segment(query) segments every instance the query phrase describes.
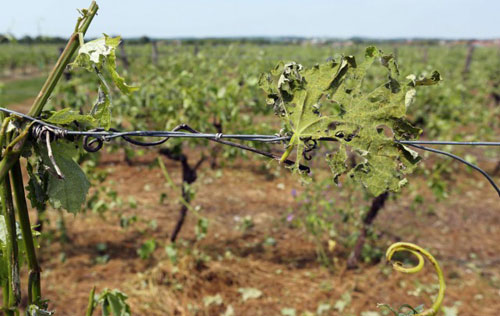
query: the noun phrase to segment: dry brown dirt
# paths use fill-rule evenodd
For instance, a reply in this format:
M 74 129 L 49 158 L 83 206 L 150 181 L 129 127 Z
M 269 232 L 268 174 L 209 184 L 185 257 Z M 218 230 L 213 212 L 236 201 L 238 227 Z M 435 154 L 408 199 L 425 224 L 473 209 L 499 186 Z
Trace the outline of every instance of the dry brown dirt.
M 89 291 L 94 284 L 99 291 L 106 287 L 120 289 L 128 294 L 133 313 L 137 315 L 221 315 L 231 304 L 235 315 L 280 315 L 282 308 L 294 308 L 298 312 L 315 311 L 320 303 L 327 303 L 333 306 L 343 293 L 350 293 L 352 300 L 342 313 L 333 309 L 323 315 L 359 315 L 364 311 L 376 311 L 376 303 L 385 302 L 393 305 L 430 303 L 429 295 L 437 292 L 429 287 L 437 281 L 430 267 L 416 277 L 391 272 L 386 263 L 368 264 L 355 271 L 345 270 L 346 251 L 340 248 L 330 256 L 338 258 L 333 272 L 317 263 L 314 245 L 302 229 L 289 228 L 281 219 L 297 205 L 290 192 L 293 188 L 301 190 L 298 181 L 284 171 L 281 177 L 270 180 L 258 168 L 256 162 L 242 162 L 223 170 L 223 176 L 218 178 L 211 170 L 200 175 L 197 195 L 193 205 L 200 205 L 204 216 L 210 221 L 207 238 L 196 243 L 194 229 L 197 217 L 190 214 L 180 237 L 188 242 L 184 247 L 192 253 L 179 255 L 179 264 L 173 265 L 166 257 L 164 249 L 176 219 L 179 206 L 175 201 L 176 193 L 166 186 L 164 178 L 157 169 L 147 165 L 155 159 L 154 155 L 131 167 L 122 162 L 119 154 L 103 156 L 102 166 L 111 172 L 107 183 L 125 202 L 131 196 L 137 201 L 137 209 L 130 209 L 127 204 L 118 210 L 111 210 L 103 216 L 91 213 L 64 216 L 71 243 L 62 245 L 58 242 L 42 243 L 43 291 L 58 315 L 82 315 L 85 308 Z M 479 188 L 464 174 L 457 179 L 459 183 L 447 200 L 434 206 L 434 211 L 416 213 L 410 209 L 410 199 L 404 196 L 390 201 L 375 223 L 375 230 L 390 232 L 390 236 L 382 236 L 379 247 L 398 240 L 414 242 L 431 250 L 444 267 L 448 286 L 444 305 L 450 307 L 459 302 L 459 315 L 496 315 L 500 307 L 499 271 L 500 257 L 500 209 L 497 197 L 490 187 Z M 151 259 L 141 260 L 136 253 L 141 244 L 153 236 L 160 245 Z M 124 229 L 119 226 L 117 212 L 138 215 L 143 222 Z M 251 215 L 256 226 L 246 232 L 236 229 L 235 216 L 242 217 Z M 239 288 L 257 288 L 263 292 L 262 297 L 243 302 Z M 220 294 L 224 302 L 219 306 L 204 307 L 203 298 Z M 98 243 L 105 243 L 109 262 L 96 264 L 96 258 L 103 254 L 97 248 Z M 172 162 L 165 161 L 172 177 L 179 184 L 179 166 Z M 166 192 L 171 200 L 159 205 L 159 192 Z M 208 262 L 200 262 L 197 251 L 211 257 Z M 276 240 L 276 246 L 266 246 L 264 242 L 270 236 Z M 422 194 L 428 194 L 422 179 L 412 179 L 422 184 Z M 151 220 L 157 221 L 157 228 L 149 228 L 146 223 Z M 63 263 L 59 257 L 62 251 L 66 255 Z M 57 216 L 51 216 L 53 223 Z

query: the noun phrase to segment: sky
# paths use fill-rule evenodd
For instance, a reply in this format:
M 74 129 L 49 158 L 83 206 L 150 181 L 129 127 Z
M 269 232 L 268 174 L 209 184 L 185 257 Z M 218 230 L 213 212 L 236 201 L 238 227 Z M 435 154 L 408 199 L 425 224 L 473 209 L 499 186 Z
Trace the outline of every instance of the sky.
M 386 39 L 391 38 L 477 38 L 481 39 L 500 38 L 500 0 L 333 0 L 187 0 L 98 0 L 100 9 L 87 34 L 91 37 L 96 37 L 104 33 L 126 37 L 139 37 L 144 35 L 155 38 L 216 37 L 272 36 L 292 36 L 346 38 L 355 36 Z M 18 37 L 26 35 L 35 36 L 39 35 L 68 37 L 71 33 L 78 15 L 76 8 L 87 8 L 91 0 L 1 0 L 0 19 L 0 33 L 11 33 Z

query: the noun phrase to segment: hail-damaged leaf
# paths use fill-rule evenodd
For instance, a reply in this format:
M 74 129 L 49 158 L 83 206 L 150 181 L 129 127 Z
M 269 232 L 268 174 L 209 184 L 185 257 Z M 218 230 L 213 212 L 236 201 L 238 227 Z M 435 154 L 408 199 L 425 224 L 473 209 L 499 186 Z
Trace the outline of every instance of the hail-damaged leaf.
M 86 199 L 86 196 L 90 186 L 90 183 L 78 164 L 72 159 L 78 154 L 74 144 L 61 141 L 55 146 L 53 144 L 52 149 L 54 158 L 65 179 L 60 179 L 53 172 L 49 173 L 49 177 L 47 187 L 47 193 L 50 204 L 55 208 L 62 208 L 72 213 L 76 213 L 80 211 Z M 46 147 L 42 145 L 41 152 L 43 163 L 47 168 L 54 168 L 48 156 Z
M 438 82 L 442 80 L 440 73 L 436 71 L 434 71 L 431 76 L 430 78 L 423 78 L 415 81 L 415 85 L 418 86 L 425 86 L 434 85 Z
M 124 78 L 120 76 L 116 70 L 116 57 L 115 53 L 116 49 L 120 43 L 121 39 L 120 37 L 111 38 L 104 33 L 104 37 L 88 42 L 80 47 L 78 54 L 75 60 L 71 65 L 75 67 L 80 67 L 92 72 L 96 72 L 100 82 L 100 92 L 98 99 L 98 109 L 92 113 L 94 117 L 99 123 L 99 125 L 107 129 L 110 129 L 110 112 L 112 103 L 110 94 L 111 92 L 102 71 L 105 71 L 108 73 L 116 87 L 124 94 L 129 94 L 138 89 L 126 84 Z
M 338 184 L 338 178 L 344 173 L 348 170 L 347 167 L 346 161 L 348 156 L 347 155 L 345 148 L 345 146 L 341 145 L 338 150 L 334 153 L 328 154 L 327 157 L 327 161 L 333 174 L 333 179 L 336 184 Z
M 84 68 L 92 72 L 97 68 L 98 71 L 102 71 L 102 69 L 106 69 L 109 73 L 115 84 L 120 90 L 123 93 L 127 94 L 137 90 L 137 87 L 133 87 L 126 84 L 123 78 L 116 72 L 116 56 L 115 52 L 122 38 L 118 37 L 113 38 L 104 34 L 104 37 L 88 42 L 79 49 L 78 55 L 72 65 Z
M 431 78 L 411 79 L 406 83 L 400 83 L 398 67 L 392 55 L 385 55 L 374 47 L 368 47 L 365 52 L 364 61 L 358 64 L 353 56 L 348 56 L 306 69 L 295 63 L 280 63 L 269 73 L 261 76 L 260 84 L 267 94 L 267 103 L 273 106 L 276 114 L 281 117 L 286 131 L 292 134 L 288 147 L 280 160 L 285 160 L 295 148 L 296 154 L 296 162 L 292 169 L 297 170 L 306 148 L 305 142 L 324 138 L 333 139 L 341 143 L 337 152 L 326 157 L 336 181 L 341 174 L 348 173 L 351 178 L 361 183 L 374 195 L 378 195 L 388 190 L 397 191 L 406 183 L 404 175 L 412 171 L 419 158 L 393 139 L 411 139 L 416 137 L 422 132 L 413 126 L 405 119 L 406 109 L 413 101 L 416 86 L 436 84 L 440 79 L 439 73 L 435 72 Z M 370 91 L 363 85 L 367 70 L 377 61 L 387 70 L 387 79 L 374 89 Z M 361 157 L 360 162 L 352 168 L 341 162 L 346 159 L 346 146 Z
M 48 173 L 38 170 L 36 173 L 31 163 L 28 161 L 26 167 L 29 177 L 28 184 L 26 187 L 28 193 L 27 196 L 31 203 L 31 206 L 39 211 L 44 211 L 45 207 L 48 197 L 47 193 Z

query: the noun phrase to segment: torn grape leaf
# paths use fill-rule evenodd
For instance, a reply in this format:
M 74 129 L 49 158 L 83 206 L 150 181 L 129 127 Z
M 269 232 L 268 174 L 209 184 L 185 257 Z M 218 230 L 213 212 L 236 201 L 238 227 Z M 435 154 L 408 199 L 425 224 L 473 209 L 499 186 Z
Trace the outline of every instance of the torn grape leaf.
M 118 37 L 113 38 L 104 34 L 104 37 L 88 42 L 81 46 L 75 60 L 70 66 L 83 68 L 91 72 L 96 72 L 100 82 L 98 99 L 96 104 L 92 110 L 92 116 L 98 121 L 100 126 L 106 129 L 110 128 L 112 102 L 111 101 L 110 89 L 103 74 L 103 69 L 108 73 L 116 87 L 124 94 L 130 94 L 138 88 L 126 84 L 124 78 L 119 75 L 116 69 L 116 56 L 115 52 L 122 38 Z
M 79 212 L 86 200 L 86 196 L 89 190 L 90 184 L 86 176 L 77 163 L 73 159 L 77 154 L 77 150 L 74 143 L 70 143 L 63 141 L 59 141 L 52 145 L 53 156 L 65 179 L 59 179 L 53 172 L 49 174 L 47 189 L 48 200 L 54 208 L 61 208 L 75 214 Z M 48 156 L 46 146 L 41 146 L 41 154 L 44 165 L 50 169 L 54 168 Z
M 366 48 L 364 61 L 358 64 L 353 56 L 344 56 L 338 61 L 333 60 L 305 69 L 295 62 L 287 63 L 281 62 L 269 73 L 262 75 L 259 83 L 267 94 L 267 104 L 273 106 L 276 114 L 281 118 L 285 130 L 291 137 L 289 144 L 281 159 L 282 162 L 295 150 L 296 154 L 295 163 L 292 169 L 296 171 L 302 160 L 307 141 L 327 138 L 341 143 L 336 154 L 328 155 L 327 159 L 336 181 L 341 174 L 347 173 L 353 180 L 362 183 L 372 195 L 378 195 L 388 190 L 397 192 L 406 182 L 405 175 L 412 171 L 419 159 L 404 146 L 397 143 L 393 139 L 415 139 L 422 131 L 412 126 L 405 118 L 407 106 L 411 104 L 415 96 L 415 89 L 419 86 L 436 84 L 441 79 L 438 72 L 434 72 L 431 78 L 413 79 L 406 83 L 400 83 L 398 67 L 392 55 L 385 55 L 373 46 Z M 384 67 L 388 78 L 378 86 L 368 92 L 363 83 L 368 69 L 377 61 Z M 348 167 L 345 163 L 347 146 L 361 158 L 359 163 L 353 167 Z

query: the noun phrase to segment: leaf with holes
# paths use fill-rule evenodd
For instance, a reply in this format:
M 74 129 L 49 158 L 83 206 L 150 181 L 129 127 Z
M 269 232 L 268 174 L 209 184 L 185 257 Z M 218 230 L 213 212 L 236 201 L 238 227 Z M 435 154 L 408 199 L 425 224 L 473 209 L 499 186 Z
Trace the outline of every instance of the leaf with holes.
M 92 72 L 96 72 L 98 76 L 100 84 L 98 98 L 91 112 L 92 116 L 101 124 L 99 125 L 109 130 L 110 126 L 111 108 L 112 103 L 111 100 L 110 89 L 103 74 L 103 70 L 106 70 L 116 87 L 124 94 L 129 94 L 138 89 L 137 88 L 126 84 L 124 78 L 119 75 L 116 69 L 116 57 L 115 53 L 116 49 L 120 43 L 121 39 L 120 37 L 111 38 L 104 33 L 104 37 L 88 42 L 79 48 L 78 54 L 75 60 L 71 65 L 75 67 L 80 67 Z
M 267 103 L 274 107 L 275 112 L 282 120 L 285 131 L 292 136 L 287 148 L 280 161 L 284 161 L 295 149 L 296 153 L 296 162 L 292 168 L 297 170 L 310 141 L 324 139 L 340 142 L 339 151 L 326 157 L 336 181 L 340 175 L 345 173 L 368 189 L 374 195 L 378 195 L 388 190 L 397 192 L 406 182 L 405 175 L 412 171 L 419 160 L 418 156 L 404 146 L 394 142 L 394 138 L 401 139 L 411 139 L 417 137 L 422 131 L 412 126 L 405 118 L 406 108 L 414 99 L 416 87 L 435 84 L 440 80 L 439 73 L 435 72 L 432 77 L 419 80 L 409 80 L 405 85 L 398 82 L 399 72 L 395 59 L 390 55 L 385 55 L 374 47 L 368 47 L 365 52 L 364 61 L 358 64 L 353 56 L 342 57 L 339 61 L 333 60 L 305 69 L 298 63 L 279 63 L 271 72 L 261 76 L 260 85 L 267 94 Z M 388 78 L 375 88 L 365 87 L 364 80 L 367 72 L 376 61 L 383 66 Z M 345 163 L 347 149 L 358 155 L 360 162 L 353 167 L 348 167 Z

